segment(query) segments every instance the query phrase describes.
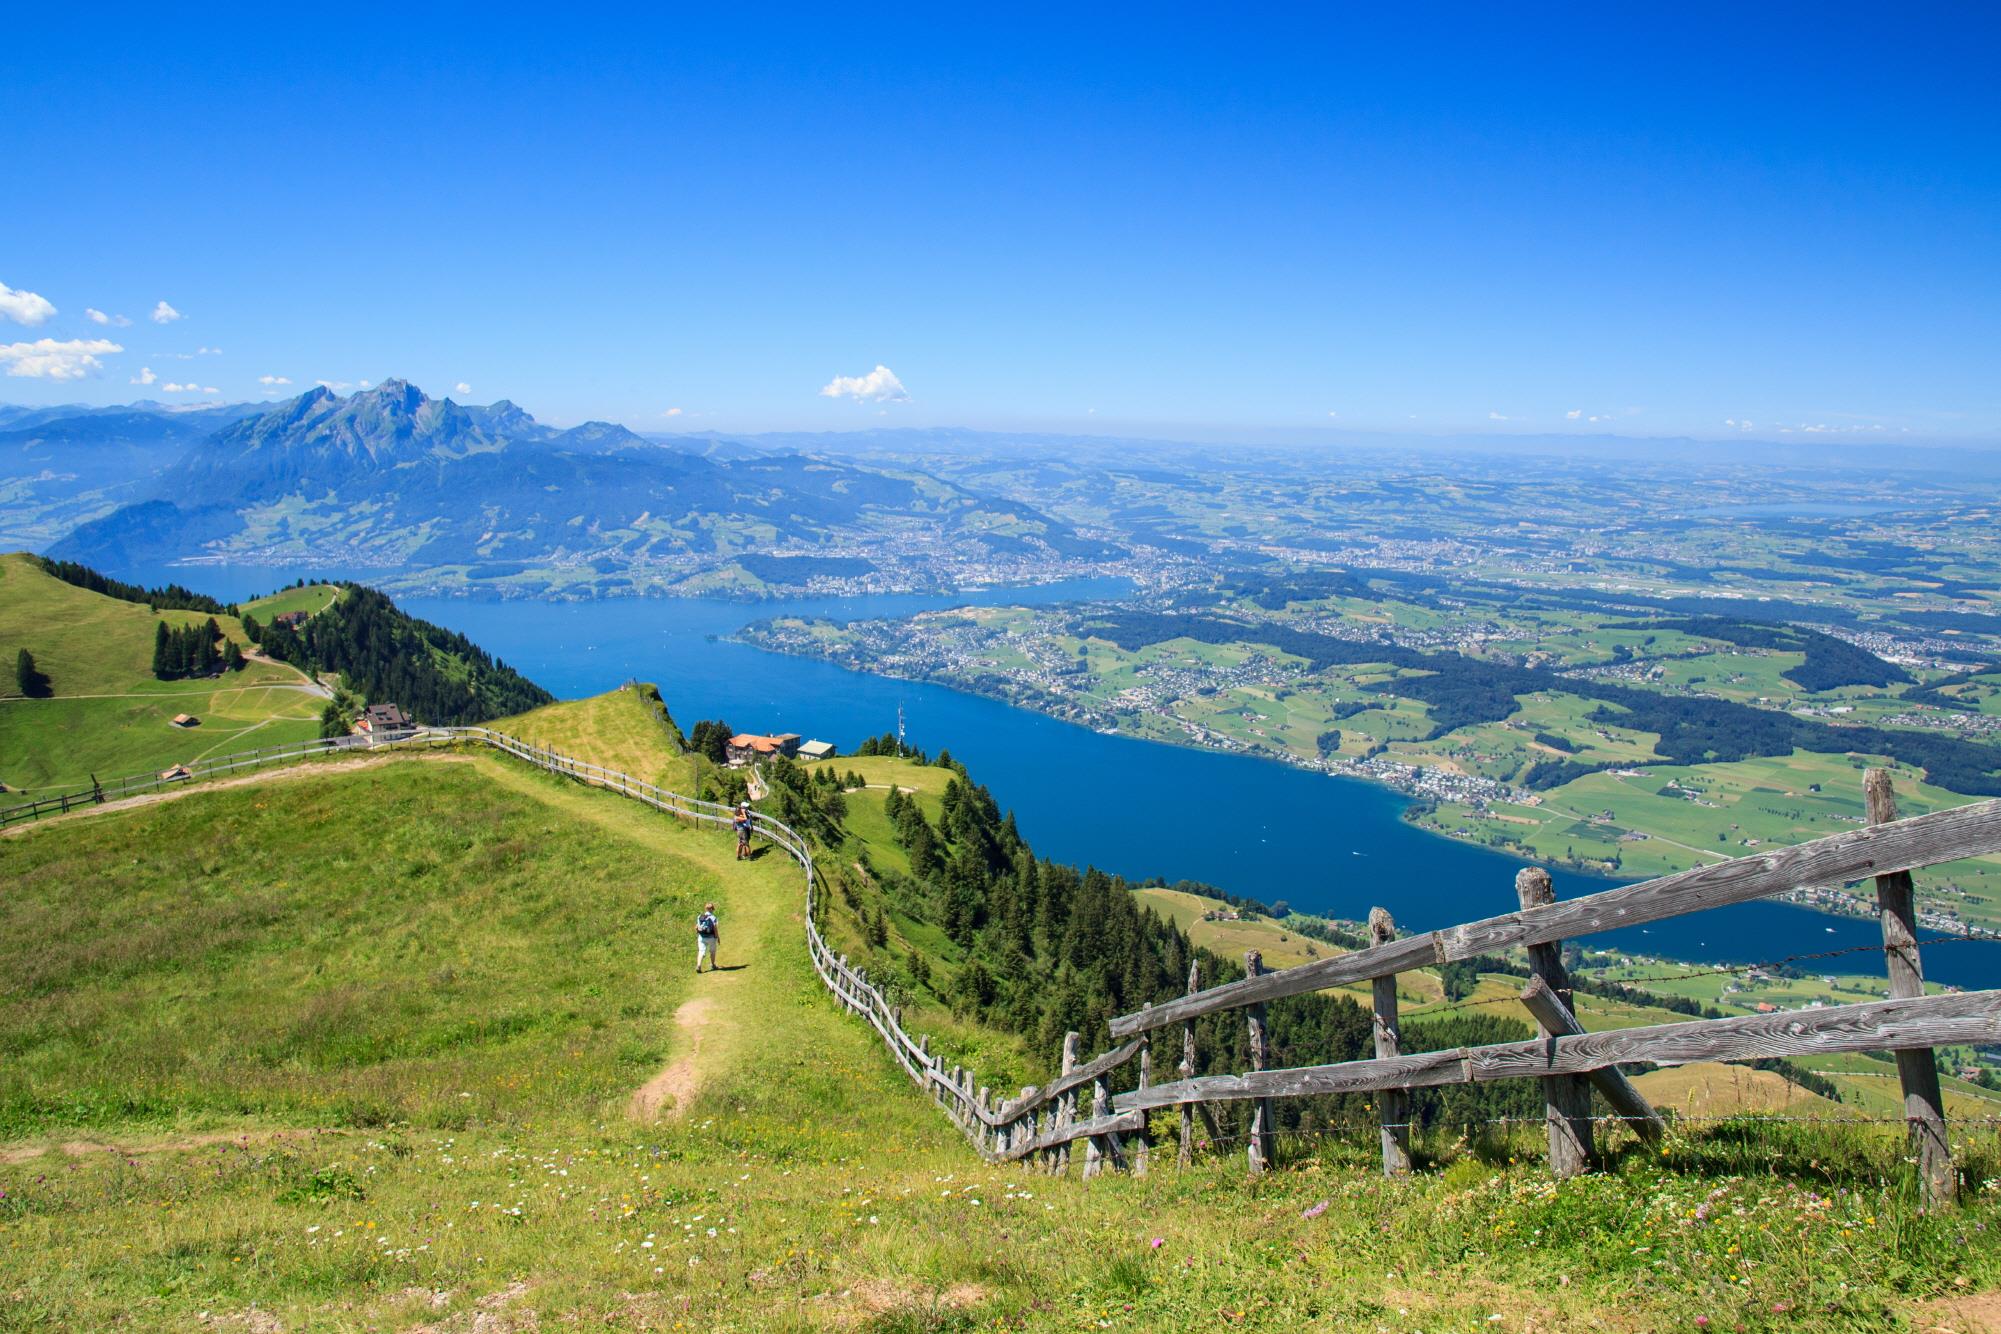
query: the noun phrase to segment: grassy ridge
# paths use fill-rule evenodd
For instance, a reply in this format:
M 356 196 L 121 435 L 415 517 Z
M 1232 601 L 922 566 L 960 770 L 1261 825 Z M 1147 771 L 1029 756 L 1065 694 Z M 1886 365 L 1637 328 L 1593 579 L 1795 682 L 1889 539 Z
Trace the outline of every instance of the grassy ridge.
M 560 702 L 494 722 L 489 726 L 517 738 L 676 790 L 690 791 L 691 761 L 680 753 L 679 730 L 661 722 L 652 702 L 658 698 L 649 685 L 633 689 L 623 689 L 581 700 Z

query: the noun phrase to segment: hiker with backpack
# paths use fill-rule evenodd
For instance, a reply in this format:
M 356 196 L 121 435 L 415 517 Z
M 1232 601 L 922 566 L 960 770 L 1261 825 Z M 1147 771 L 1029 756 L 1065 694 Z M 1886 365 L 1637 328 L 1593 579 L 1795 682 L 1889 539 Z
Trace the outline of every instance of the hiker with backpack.
M 705 959 L 713 972 L 717 969 L 716 954 L 719 938 L 719 928 L 715 910 L 715 903 L 707 903 L 697 919 L 698 950 L 696 968 L 698 975 L 702 970 L 702 964 Z
M 746 799 L 738 804 L 733 820 L 733 828 L 737 836 L 737 860 L 744 860 L 750 856 L 750 842 L 753 823 L 749 803 Z

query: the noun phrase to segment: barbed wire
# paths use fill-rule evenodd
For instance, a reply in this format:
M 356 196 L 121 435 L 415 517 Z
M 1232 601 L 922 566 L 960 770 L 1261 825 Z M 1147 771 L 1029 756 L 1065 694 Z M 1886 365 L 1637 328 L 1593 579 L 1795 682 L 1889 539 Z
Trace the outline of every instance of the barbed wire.
M 1829 950 L 1798 953 L 1774 960 L 1712 966 L 1675 973 L 1626 978 L 1584 976 L 1589 966 L 1581 966 L 1570 987 L 1557 990 L 1559 995 L 1573 994 L 1579 990 L 1592 995 L 1592 984 L 1625 987 L 1638 987 L 1650 983 L 1676 982 L 1714 976 L 1737 975 L 1860 953 L 1882 953 L 1894 947 L 1882 943 L 1856 945 Z M 1409 1017 L 1422 1019 L 1459 1010 L 1485 1006 L 1521 1003 L 1517 995 L 1508 995 L 1420 1005 Z M 1909 946 L 1895 947 L 1916 949 L 1931 946 L 1968 943 L 2001 945 L 2001 939 L 1964 935 L 1944 935 L 1912 942 Z M 1600 1000 L 1621 1001 L 1620 997 L 1598 996 Z
M 1383 1123 L 1374 1120 L 1317 1127 L 1272 1128 L 1263 1134 L 1272 1139 L 1319 1139 L 1351 1135 L 1359 1137 L 1387 1129 L 1465 1137 L 1467 1131 L 1477 1128 L 1514 1126 L 1539 1128 L 1548 1124 L 1545 1116 L 1513 1116 L 1472 1119 L 1444 1118 L 1428 1123 L 1414 1121 Z M 1696 1115 L 1670 1112 L 1666 1117 L 1671 1128 L 1692 1125 L 1796 1124 L 1842 1127 L 1895 1125 L 1907 1127 L 1922 1118 L 1886 1115 L 1875 1116 L 1809 1115 L 1754 1113 Z M 1248 1143 L 1255 1136 L 1247 1132 L 1197 1136 L 1194 1147 L 1201 1149 Z M 1958 1116 L 1947 1118 L 1948 1129 L 1954 1131 L 1971 1126 L 2001 1130 L 2001 1115 L 1976 1117 Z M 1629 1125 L 1647 1119 L 1613 1113 L 1568 1119 L 1608 1125 Z M 1166 1146 L 1155 1144 L 1156 1151 Z
M 1872 943 L 1791 955 L 1784 958 L 1765 962 L 1713 966 L 1698 970 L 1634 978 L 1607 978 L 1602 980 L 1619 985 L 1672 981 L 1787 966 L 1797 963 L 1838 957 L 1861 952 L 1883 952 L 1893 947 L 1883 943 Z M 2001 945 L 2001 940 L 1978 936 L 1951 934 L 1913 941 L 1909 945 L 1896 948 L 1918 948 L 1928 946 L 1961 943 L 1975 943 Z

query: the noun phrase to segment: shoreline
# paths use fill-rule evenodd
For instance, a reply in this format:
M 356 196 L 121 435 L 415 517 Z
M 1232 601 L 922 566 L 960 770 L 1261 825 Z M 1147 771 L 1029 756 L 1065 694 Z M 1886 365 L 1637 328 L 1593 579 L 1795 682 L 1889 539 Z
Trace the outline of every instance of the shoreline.
M 584 580 L 572 585 L 530 590 L 483 586 L 486 581 L 422 582 L 438 568 L 311 560 L 241 560 L 196 558 L 105 570 L 114 577 L 143 584 L 162 576 L 174 583 L 197 572 L 259 571 L 322 582 L 358 582 L 395 597 L 439 598 L 480 603 L 539 602 L 566 604 L 662 599 L 716 601 L 749 606 L 775 602 L 883 597 L 950 597 L 1033 590 L 1088 580 L 1113 579 L 1140 585 L 1134 570 L 1085 569 L 1018 581 L 991 578 L 965 583 L 912 580 L 871 587 L 790 585 L 768 585 L 763 588 L 685 588 L 671 582 L 633 582 L 621 589 L 597 590 Z M 705 571 L 678 576 L 684 580 Z
M 869 676 L 943 688 L 1037 714 L 1053 721 L 1128 740 L 1214 754 L 1233 755 L 1385 790 L 1404 800 L 1398 819 L 1423 834 L 1532 865 L 1552 868 L 1606 882 L 1607 888 L 1648 879 L 1617 876 L 1592 865 L 1551 861 L 1511 848 L 1498 848 L 1421 823 L 1409 815 L 1427 800 L 1365 773 L 1330 769 L 1287 754 L 1276 754 L 1251 748 L 1205 745 L 1193 739 L 1162 738 L 1137 734 L 1116 726 L 1102 727 L 1090 721 L 1063 715 L 995 690 L 952 679 L 881 671 L 828 655 L 807 653 L 768 644 L 741 632 L 723 638 L 763 652 L 817 662 Z M 1771 897 L 1770 902 L 1780 902 L 1826 917 L 1871 921 L 1876 915 L 1866 899 L 1831 887 L 1803 886 Z M 1975 940 L 2001 940 L 2001 932 L 1966 923 L 1932 924 L 1923 929 Z

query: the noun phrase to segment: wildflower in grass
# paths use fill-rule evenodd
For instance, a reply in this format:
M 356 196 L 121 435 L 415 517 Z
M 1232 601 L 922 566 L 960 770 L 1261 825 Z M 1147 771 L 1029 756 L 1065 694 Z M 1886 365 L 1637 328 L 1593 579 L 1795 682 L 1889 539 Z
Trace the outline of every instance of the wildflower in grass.
M 1323 1200 L 1302 1211 L 1302 1219 L 1311 1220 L 1323 1215 L 1329 1207 L 1329 1201 Z

